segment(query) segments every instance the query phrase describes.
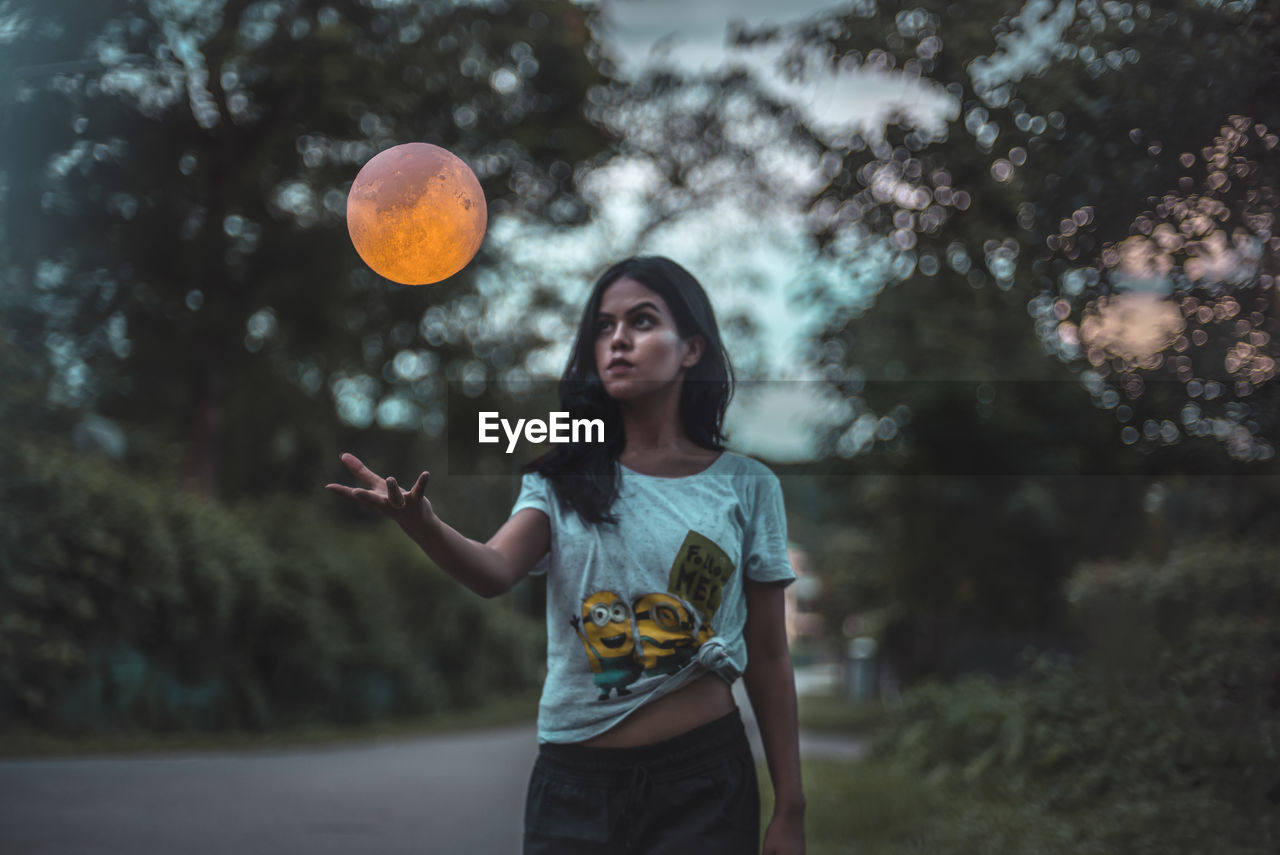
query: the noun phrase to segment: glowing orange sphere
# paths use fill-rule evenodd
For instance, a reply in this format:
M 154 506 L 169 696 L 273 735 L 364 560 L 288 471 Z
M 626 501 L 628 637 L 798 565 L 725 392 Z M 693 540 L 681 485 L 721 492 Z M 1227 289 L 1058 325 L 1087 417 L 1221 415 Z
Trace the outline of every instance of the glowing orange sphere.
M 348 195 L 346 214 L 349 233 L 356 251 L 368 266 L 383 277 L 408 286 L 442 281 L 465 267 L 479 250 L 487 225 L 487 208 L 482 189 L 472 170 L 460 159 L 441 147 L 424 143 L 407 143 L 387 149 L 370 159 L 358 173 Z

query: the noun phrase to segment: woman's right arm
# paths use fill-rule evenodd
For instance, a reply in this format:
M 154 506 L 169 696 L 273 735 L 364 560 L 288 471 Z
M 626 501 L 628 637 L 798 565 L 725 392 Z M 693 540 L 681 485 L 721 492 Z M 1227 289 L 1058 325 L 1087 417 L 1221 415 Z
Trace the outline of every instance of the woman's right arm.
M 383 478 L 375 474 L 353 455 L 344 453 L 341 460 L 365 488 L 356 488 L 330 483 L 326 489 L 364 503 L 394 520 L 434 563 L 467 588 L 487 598 L 504 593 L 526 576 L 538 560 L 549 550 L 550 526 L 547 514 L 529 507 L 518 511 L 484 544 L 464 536 L 435 516 L 425 493 L 430 473 L 423 472 L 409 492 L 402 491 L 393 477 Z

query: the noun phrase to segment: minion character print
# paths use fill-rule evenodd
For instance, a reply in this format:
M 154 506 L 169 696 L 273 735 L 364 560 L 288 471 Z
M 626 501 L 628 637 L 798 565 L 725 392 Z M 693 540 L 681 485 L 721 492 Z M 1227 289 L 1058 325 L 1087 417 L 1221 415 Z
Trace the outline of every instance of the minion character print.
M 600 701 L 632 694 L 626 687 L 645 677 L 675 674 L 691 662 L 702 645 L 715 634 L 711 624 L 721 603 L 723 589 L 736 570 L 727 553 L 708 538 L 691 529 L 687 534 L 668 573 L 668 592 L 651 592 L 637 597 L 631 607 L 621 595 L 611 590 L 597 591 L 584 599 L 580 615 L 569 619 L 584 647 Z
M 600 591 L 589 596 L 583 601 L 581 617 L 571 617 L 570 622 L 584 645 L 595 684 L 601 690 L 600 701 L 608 700 L 613 690 L 619 697 L 631 694 L 626 687 L 640 678 L 642 665 L 635 656 L 636 647 L 632 632 L 631 609 L 622 597 L 613 591 Z
M 674 674 L 692 659 L 699 643 L 695 636 L 695 617 L 693 611 L 685 601 L 668 593 L 650 593 L 638 598 L 633 606 L 640 647 L 637 651 L 646 676 Z

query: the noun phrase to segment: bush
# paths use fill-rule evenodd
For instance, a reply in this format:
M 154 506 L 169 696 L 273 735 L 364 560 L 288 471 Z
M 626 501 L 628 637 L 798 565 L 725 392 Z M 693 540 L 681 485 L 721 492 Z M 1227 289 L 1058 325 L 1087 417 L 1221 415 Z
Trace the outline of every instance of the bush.
M 315 721 L 348 722 L 390 715 L 421 713 L 473 703 L 486 696 L 536 685 L 542 643 L 541 629 L 502 601 L 482 601 L 430 566 L 415 545 L 389 528 L 340 526 L 320 511 L 325 501 L 273 498 L 228 508 L 157 485 L 101 460 L 78 458 L 63 450 L 23 443 L 3 453 L 4 480 L 0 485 L 0 722 L 66 729 L 163 729 L 274 728 Z
M 1039 660 L 1025 679 L 1006 686 L 985 679 L 923 687 L 909 694 L 879 747 L 881 754 L 938 782 L 976 786 L 998 797 L 1036 804 L 1059 819 L 1066 818 L 1076 851 L 1143 853 L 1273 853 L 1280 842 L 1280 662 L 1280 567 L 1273 547 L 1240 543 L 1198 545 L 1177 550 L 1161 565 L 1140 562 L 1085 565 L 1073 575 L 1068 591 L 1078 625 L 1089 642 L 1088 651 L 1076 662 Z

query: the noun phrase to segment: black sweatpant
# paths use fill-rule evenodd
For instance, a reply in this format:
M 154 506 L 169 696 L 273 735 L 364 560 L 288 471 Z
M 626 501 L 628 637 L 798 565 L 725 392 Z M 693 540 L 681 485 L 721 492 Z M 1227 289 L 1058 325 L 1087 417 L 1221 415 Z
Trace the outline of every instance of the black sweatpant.
M 524 855 L 601 855 L 601 845 L 611 846 L 613 855 L 688 855 L 759 855 L 759 802 L 755 765 L 739 712 L 735 711 L 674 738 L 650 745 L 622 748 L 604 748 L 541 743 L 529 785 L 525 816 Z

